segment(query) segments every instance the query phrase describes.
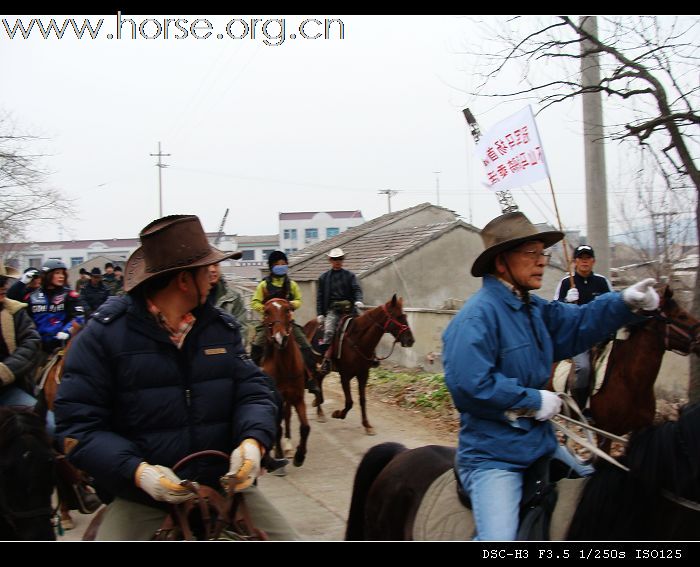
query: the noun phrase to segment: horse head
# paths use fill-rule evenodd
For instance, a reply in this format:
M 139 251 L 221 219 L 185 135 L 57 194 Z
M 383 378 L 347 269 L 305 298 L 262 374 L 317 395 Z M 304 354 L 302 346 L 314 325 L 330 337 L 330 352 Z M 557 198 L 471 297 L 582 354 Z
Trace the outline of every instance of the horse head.
M 273 343 L 280 349 L 285 349 L 291 332 L 292 318 L 292 308 L 288 301 L 278 298 L 273 298 L 264 303 L 264 312 L 263 323 L 266 329 L 266 337 L 268 341 Z
M 682 355 L 693 353 L 700 356 L 700 321 L 679 305 L 673 298 L 673 291 L 668 285 L 664 285 L 658 290 L 660 297 L 660 305 L 653 317 L 660 320 L 665 324 L 665 345 L 666 349 Z
M 51 523 L 52 514 L 51 497 L 55 484 L 54 454 L 43 420 L 29 410 L 3 407 L 0 410 L 0 539 L 29 540 L 54 540 L 55 536 Z
M 383 308 L 387 316 L 387 320 L 384 326 L 384 331 L 389 333 L 400 343 L 402 347 L 411 347 L 415 341 L 403 309 L 403 300 L 394 294 L 390 301 L 385 304 Z

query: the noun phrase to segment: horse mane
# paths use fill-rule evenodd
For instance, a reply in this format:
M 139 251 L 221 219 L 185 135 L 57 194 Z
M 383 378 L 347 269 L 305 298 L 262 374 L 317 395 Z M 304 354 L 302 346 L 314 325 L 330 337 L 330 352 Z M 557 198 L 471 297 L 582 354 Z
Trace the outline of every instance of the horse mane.
M 51 441 L 46 431 L 44 421 L 30 409 L 15 407 L 0 407 L 0 450 L 6 449 L 10 444 L 21 436 L 28 435 L 35 438 L 49 446 L 51 445 Z
M 681 523 L 665 517 L 659 511 L 674 506 L 678 515 L 683 509 L 665 496 L 662 492 L 696 502 L 700 501 L 700 403 L 683 408 L 677 422 L 669 421 L 653 426 L 646 427 L 632 434 L 626 454 L 620 461 L 631 469 L 626 472 L 607 462 L 600 463 L 595 472 L 587 482 L 568 532 L 567 539 L 592 541 L 601 540 L 624 540 L 659 539 L 659 530 L 662 525 L 668 530 Z

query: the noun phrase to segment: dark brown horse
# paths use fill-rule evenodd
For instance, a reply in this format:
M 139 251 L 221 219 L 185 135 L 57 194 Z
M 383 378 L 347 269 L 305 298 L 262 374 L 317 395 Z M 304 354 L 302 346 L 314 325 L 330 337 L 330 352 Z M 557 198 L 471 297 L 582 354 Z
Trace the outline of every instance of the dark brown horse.
M 685 355 L 691 353 L 700 354 L 700 322 L 681 307 L 673 298 L 671 287 L 664 286 L 659 289 L 660 304 L 657 310 L 645 314 L 649 317 L 645 322 L 629 327 L 629 337 L 625 340 L 615 340 L 610 354 L 603 386 L 590 400 L 590 410 L 595 423 L 598 428 L 618 435 L 622 435 L 652 423 L 655 415 L 656 402 L 654 387 L 665 351 L 672 351 Z M 602 449 L 609 453 L 610 440 L 606 439 L 599 442 Z
M 300 467 L 305 459 L 310 428 L 306 412 L 304 397 L 306 370 L 300 348 L 295 339 L 292 330 L 293 320 L 291 307 L 288 301 L 278 298 L 272 298 L 265 303 L 263 321 L 266 331 L 266 340 L 262 362 L 262 369 L 275 380 L 276 386 L 283 400 L 284 438 L 285 451 L 291 452 L 291 408 L 294 407 L 300 422 L 300 441 L 294 454 L 293 464 Z M 278 431 L 276 447 L 276 455 L 279 459 L 283 455 L 281 426 Z
M 387 303 L 369 310 L 352 320 L 345 331 L 340 358 L 333 356 L 333 369 L 339 372 L 345 399 L 344 409 L 333 411 L 332 418 L 345 419 L 353 404 L 350 388 L 350 380 L 357 376 L 362 419 L 362 424 L 367 434 L 374 435 L 375 431 L 370 424 L 367 416 L 365 391 L 370 367 L 376 364 L 375 349 L 384 334 L 389 332 L 403 348 L 414 345 L 414 339 L 403 310 L 403 301 L 394 294 Z M 313 344 L 317 344 L 321 334 L 317 320 L 313 319 L 304 326 L 305 334 Z M 317 403 L 317 413 L 320 420 L 324 419 L 322 403 Z M 322 382 L 325 375 L 317 374 L 317 382 L 322 392 Z
M 652 540 L 700 540 L 700 403 L 683 409 L 677 422 L 668 422 L 633 433 L 626 455 L 620 460 L 629 468 L 629 473 L 602 460 L 584 486 L 566 536 L 567 540 L 601 541 Z M 345 540 L 414 540 L 414 524 L 424 495 L 435 479 L 454 466 L 455 448 L 431 445 L 410 450 L 397 443 L 384 443 L 373 447 L 365 454 L 356 472 Z
M 44 420 L 27 408 L 0 407 L 0 540 L 55 540 L 55 534 L 52 525 L 53 509 L 51 505 L 51 499 L 56 480 L 54 455 Z

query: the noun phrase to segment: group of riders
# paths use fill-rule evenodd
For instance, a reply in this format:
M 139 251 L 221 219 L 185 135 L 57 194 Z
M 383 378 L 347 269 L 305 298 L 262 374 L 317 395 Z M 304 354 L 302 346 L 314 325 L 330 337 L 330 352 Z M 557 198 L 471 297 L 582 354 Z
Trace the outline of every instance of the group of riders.
M 236 258 L 238 253 L 221 255 L 218 261 L 205 264 L 206 280 L 196 285 L 197 293 L 202 292 L 202 304 L 189 305 L 183 321 L 173 324 L 166 299 L 174 304 L 183 299 L 176 293 L 168 295 L 165 300 L 158 301 L 160 288 L 150 288 L 148 284 L 137 286 L 123 279 L 121 268 L 108 265 L 104 276 L 98 267 L 89 272 L 81 270 L 81 278 L 73 288 L 69 285 L 66 265 L 58 259 L 47 260 L 40 269 L 28 268 L 10 288 L 7 276 L 0 276 L 0 296 L 3 318 L 0 357 L 0 405 L 34 407 L 42 393 L 37 388 L 43 369 L 51 355 L 62 349 L 83 328 L 84 343 L 76 342 L 74 358 L 80 358 L 80 345 L 89 341 L 90 330 L 99 327 L 96 321 L 105 322 L 120 300 L 129 299 L 136 295 L 145 300 L 146 311 L 166 330 L 171 339 L 178 337 L 175 346 L 183 348 L 186 337 L 193 329 L 197 311 L 204 306 L 217 307 L 233 317 L 225 322 L 237 331 L 232 350 L 238 351 L 244 342 L 238 320 L 245 320 L 246 307 L 239 292 L 227 287 L 221 275 L 219 261 L 228 257 Z M 328 253 L 332 268 L 322 276 L 318 302 L 319 320 L 327 316 L 324 338 L 317 347 L 320 353 L 327 353 L 335 332 L 330 323 L 337 320 L 336 312 L 348 313 L 362 307 L 362 292 L 353 273 L 343 269 L 344 253 L 339 247 Z M 301 306 L 302 297 L 298 284 L 287 275 L 288 259 L 283 251 L 274 251 L 268 258 L 270 274 L 259 283 L 251 303 L 252 309 L 261 313 L 265 302 L 273 298 L 284 298 L 295 311 Z M 283 539 L 296 539 L 294 532 L 264 501 L 250 494 L 246 498 L 262 511 L 260 521 L 267 529 L 268 534 Z M 294 322 L 293 331 L 308 369 L 306 385 L 310 392 L 319 393 L 315 377 L 317 369 L 309 342 L 298 324 Z M 136 470 L 136 485 L 142 488 L 151 474 L 159 490 L 163 478 L 170 478 L 172 473 L 161 474 L 164 467 L 155 464 L 153 469 Z M 256 328 L 250 356 L 258 367 L 261 362 L 266 329 L 261 322 Z M 95 477 L 96 492 L 107 502 L 113 500 L 119 490 L 110 490 L 109 482 L 102 484 L 100 474 L 89 465 L 84 468 Z M 251 438 L 256 444 L 240 443 L 238 447 L 259 452 L 261 459 L 272 443 L 261 433 L 252 433 Z M 91 512 L 101 503 L 92 488 L 84 484 L 74 488 L 82 492 L 82 501 L 89 503 L 80 511 Z M 70 453 L 71 442 L 59 433 L 56 446 L 59 453 Z M 53 412 L 47 412 L 47 429 L 52 438 L 57 431 Z M 120 539 L 124 534 L 107 527 L 104 532 L 106 538 Z M 71 359 L 67 358 L 64 380 L 71 385 Z M 57 401 L 57 414 L 61 416 L 62 390 Z M 276 392 L 270 397 L 277 407 L 280 401 Z M 146 291 L 143 296 L 134 293 L 135 286 Z M 195 219 L 198 227 L 200 220 L 184 215 L 185 220 Z M 155 500 L 163 500 L 143 488 Z M 216 250 L 206 243 L 207 251 Z M 268 457 L 261 462 L 275 462 Z M 129 534 L 129 538 L 140 538 L 135 534 Z M 162 259 L 153 259 L 162 266 Z M 114 295 L 113 302 L 105 301 Z M 164 232 L 170 227 L 166 221 Z M 168 277 L 173 270 L 166 270 Z
M 246 310 L 239 298 L 227 291 L 217 264 L 240 254 L 220 251 L 210 245 L 196 215 L 173 215 L 153 221 L 140 232 L 141 246 L 128 258 L 122 294 L 95 308 L 66 358 L 63 379 L 55 402 L 57 441 L 72 463 L 92 477 L 100 498 L 108 504 L 98 539 L 129 540 L 149 538 L 163 522 L 169 504 L 179 504 L 195 498 L 197 482 L 245 494 L 253 521 L 272 539 L 299 539 L 294 529 L 257 488 L 256 482 L 277 434 L 281 401 L 271 378 L 258 368 L 264 353 L 265 327 L 258 324 L 249 357 L 244 350 L 241 327 L 233 312 Z M 529 294 L 541 286 L 549 248 L 564 236 L 558 231 L 541 232 L 521 213 L 508 213 L 495 218 L 481 231 L 485 249 L 472 264 L 471 276 L 483 278 L 483 287 L 453 319 L 443 335 L 445 381 L 460 415 L 461 426 L 455 468 L 472 503 L 478 539 L 511 540 L 516 536 L 524 473 L 537 459 L 562 453 L 548 420 L 560 410 L 561 399 L 545 388 L 552 362 L 581 353 L 623 325 L 641 319 L 637 311 L 658 308 L 659 299 L 649 279 L 613 294 L 606 279 L 593 274 L 594 252 L 587 244 L 575 249 L 576 275 L 572 284 L 563 279 L 554 302 Z M 26 305 L 4 297 L 8 279 L 0 280 L 0 297 L 3 301 L 0 376 L 2 405 L 34 405 L 33 381 L 27 379 L 40 350 L 44 357 L 68 340 L 85 321 L 79 294 L 67 285 L 66 266 L 52 259 L 42 267 L 38 284 L 23 276 Z M 363 295 L 355 274 L 343 268 L 344 252 L 337 247 L 327 254 L 332 267 L 318 278 L 317 319 L 326 325 L 317 350 L 328 355 L 339 316 L 363 308 Z M 270 272 L 258 285 L 250 306 L 261 313 L 266 300 L 284 298 L 297 310 L 303 300 L 298 284 L 289 278 L 287 255 L 277 250 L 268 257 Z M 292 328 L 309 370 L 308 388 L 314 392 L 315 362 L 309 342 L 297 323 Z M 189 462 L 177 470 L 176 464 L 189 455 L 212 449 L 230 455 L 228 466 L 218 462 Z M 574 391 L 583 406 L 589 390 L 582 373 Z M 505 418 L 509 410 L 531 410 L 517 419 Z

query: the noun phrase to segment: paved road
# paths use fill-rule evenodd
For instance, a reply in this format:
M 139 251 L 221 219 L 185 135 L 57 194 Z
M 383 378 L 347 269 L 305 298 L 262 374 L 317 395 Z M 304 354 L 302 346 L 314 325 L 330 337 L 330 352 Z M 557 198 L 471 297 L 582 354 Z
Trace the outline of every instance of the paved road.
M 359 405 L 357 401 L 345 421 L 329 418 L 325 424 L 312 421 L 307 458 L 302 467 L 287 466 L 287 476 L 281 477 L 267 474 L 259 480 L 259 486 L 286 516 L 304 540 L 343 540 L 355 470 L 364 453 L 375 444 L 387 441 L 398 441 L 411 448 L 426 444 L 454 444 L 456 439 L 430 430 L 429 421 L 418 414 L 378 401 L 368 400 L 369 418 L 378 435 L 370 436 L 365 434 L 360 421 Z M 324 410 L 327 416 L 344 404 L 337 374 L 331 374 L 324 382 L 325 405 Z M 75 514 L 77 528 L 66 533 L 60 540 L 79 540 L 91 517 Z M 298 422 L 293 419 L 294 434 L 293 443 L 298 439 Z M 315 417 L 315 408 L 310 408 L 310 396 L 307 397 L 309 415 Z M 353 381 L 353 394 L 356 398 L 356 386 Z

